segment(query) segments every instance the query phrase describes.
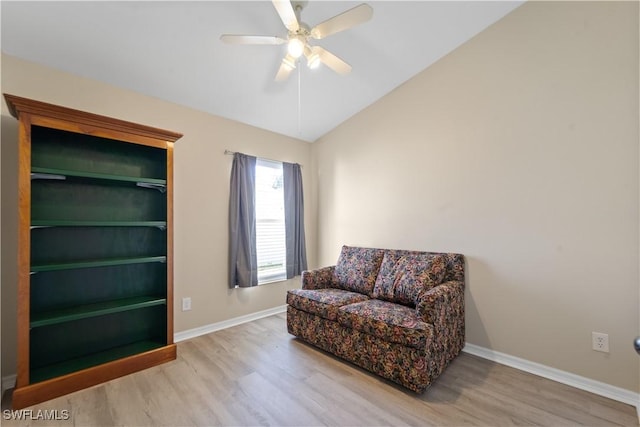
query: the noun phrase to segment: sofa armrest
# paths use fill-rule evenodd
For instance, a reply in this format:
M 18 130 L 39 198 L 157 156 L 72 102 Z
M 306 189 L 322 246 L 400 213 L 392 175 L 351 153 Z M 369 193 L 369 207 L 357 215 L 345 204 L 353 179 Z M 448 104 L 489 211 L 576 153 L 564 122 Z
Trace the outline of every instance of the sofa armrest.
M 335 266 L 326 267 L 314 270 L 304 271 L 302 273 L 302 289 L 315 289 L 330 288 L 334 287 L 334 276 Z
M 416 309 L 418 313 L 427 322 L 433 326 L 433 337 L 429 342 L 430 362 L 430 368 L 437 377 L 445 368 L 461 351 L 465 344 L 465 329 L 464 282 L 455 280 L 446 282 L 422 293 L 419 297 Z
M 443 333 L 461 333 L 464 340 L 464 317 L 465 313 L 464 300 L 464 286 L 462 282 L 458 281 L 450 281 L 439 285 L 421 294 L 418 299 L 416 306 L 417 313 L 428 323 L 433 325 L 436 334 Z

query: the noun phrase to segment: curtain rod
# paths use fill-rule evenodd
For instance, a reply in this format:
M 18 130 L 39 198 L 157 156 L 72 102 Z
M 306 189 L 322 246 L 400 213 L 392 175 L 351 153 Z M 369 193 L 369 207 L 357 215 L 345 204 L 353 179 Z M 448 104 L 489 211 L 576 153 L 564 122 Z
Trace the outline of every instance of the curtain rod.
M 272 159 L 263 157 L 259 157 L 255 156 L 256 157 L 265 160 L 275 162 L 285 163 L 283 161 L 279 160 Z M 227 149 L 225 149 L 224 154 L 227 155 L 232 155 L 236 154 L 237 152 L 232 151 Z M 301 168 L 304 166 L 300 165 Z M 238 153 L 239 154 L 244 154 L 242 153 Z

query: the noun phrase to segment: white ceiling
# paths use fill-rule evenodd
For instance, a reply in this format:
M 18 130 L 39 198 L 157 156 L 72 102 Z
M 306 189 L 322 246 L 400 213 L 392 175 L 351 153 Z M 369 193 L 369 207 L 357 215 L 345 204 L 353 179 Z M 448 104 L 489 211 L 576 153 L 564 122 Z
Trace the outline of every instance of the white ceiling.
M 367 1 L 374 9 L 373 19 L 357 27 L 315 42 L 352 65 L 354 70 L 347 76 L 340 76 L 324 66 L 310 71 L 302 62 L 286 82 L 275 82 L 274 77 L 287 46 L 244 46 L 223 44 L 218 37 L 224 33 L 286 36 L 286 31 L 270 1 L 227 1 L 57 2 L 1 1 L 1 40 L 4 53 L 48 66 L 307 141 L 314 141 L 409 79 L 520 5 L 524 1 Z M 354 2 L 310 0 L 302 12 L 302 20 L 311 27 L 360 3 Z

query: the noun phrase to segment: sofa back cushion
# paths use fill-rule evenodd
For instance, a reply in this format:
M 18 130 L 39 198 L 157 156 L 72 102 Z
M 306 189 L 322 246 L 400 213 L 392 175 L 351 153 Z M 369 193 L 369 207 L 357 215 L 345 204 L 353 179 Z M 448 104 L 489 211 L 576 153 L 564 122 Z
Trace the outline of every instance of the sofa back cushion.
M 441 253 L 445 258 L 447 265 L 447 274 L 445 275 L 444 282 L 451 281 L 457 281 L 462 282 L 464 287 L 465 281 L 465 265 L 464 256 L 460 254 L 454 253 Z
M 372 292 L 380 267 L 384 254 L 384 250 L 380 249 L 353 247 L 344 245 L 342 249 L 334 271 L 334 281 L 337 287 L 354 292 L 358 292 L 370 296 Z
M 374 286 L 372 297 L 406 305 L 415 305 L 420 292 L 431 288 L 443 282 L 447 269 L 447 262 L 443 255 L 430 253 L 406 251 L 392 251 L 385 252 L 377 279 Z

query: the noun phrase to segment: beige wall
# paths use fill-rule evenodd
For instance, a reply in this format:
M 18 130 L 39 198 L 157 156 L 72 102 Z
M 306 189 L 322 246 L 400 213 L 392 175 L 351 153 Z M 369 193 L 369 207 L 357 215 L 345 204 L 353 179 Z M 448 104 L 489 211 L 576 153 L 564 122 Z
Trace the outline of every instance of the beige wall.
M 318 264 L 334 264 L 342 244 L 457 252 L 465 253 L 468 264 L 466 300 L 467 342 L 638 392 L 638 358 L 631 345 L 638 333 L 639 182 L 638 169 L 638 2 L 533 2 L 527 3 L 443 59 L 313 144 L 313 158 L 318 190 Z M 591 351 L 591 331 L 609 333 L 610 354 Z
M 307 225 L 308 262 L 313 266 L 315 258 L 314 196 L 311 185 L 310 144 L 297 140 L 94 81 L 82 78 L 3 55 L 2 60 L 2 91 L 8 93 L 183 133 L 184 137 L 175 144 L 174 248 L 175 262 L 175 331 L 179 332 L 284 305 L 286 290 L 299 286 L 299 278 L 249 289 L 227 289 L 227 238 L 229 180 L 232 157 L 223 154 L 225 149 L 302 164 L 306 198 L 305 221 Z M 15 178 L 17 173 L 16 124 L 2 100 L 2 295 L 2 376 L 15 373 L 16 259 L 14 250 L 17 239 L 15 228 L 17 223 Z M 192 297 L 192 311 L 180 312 L 182 297 Z

